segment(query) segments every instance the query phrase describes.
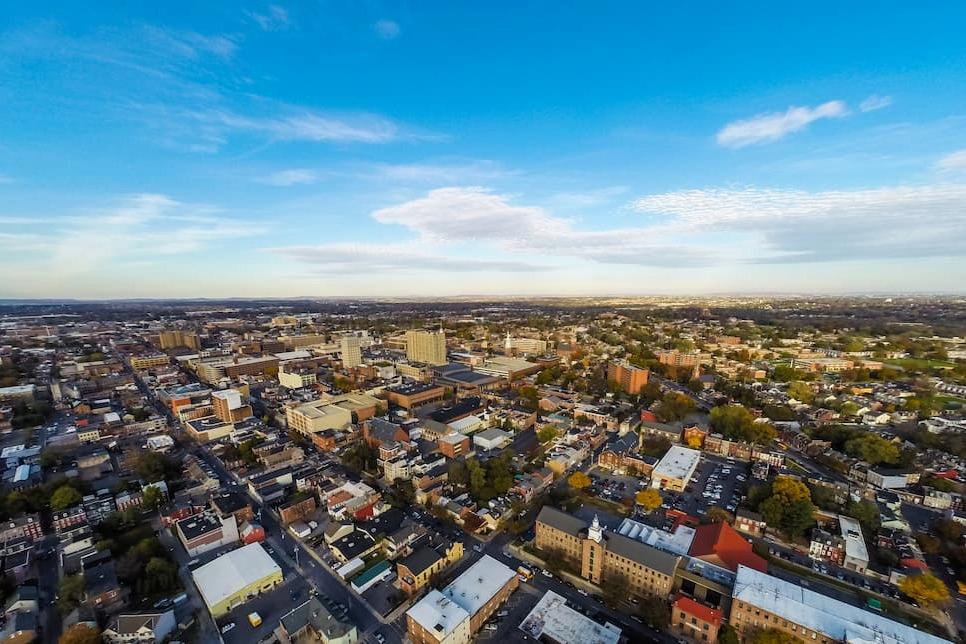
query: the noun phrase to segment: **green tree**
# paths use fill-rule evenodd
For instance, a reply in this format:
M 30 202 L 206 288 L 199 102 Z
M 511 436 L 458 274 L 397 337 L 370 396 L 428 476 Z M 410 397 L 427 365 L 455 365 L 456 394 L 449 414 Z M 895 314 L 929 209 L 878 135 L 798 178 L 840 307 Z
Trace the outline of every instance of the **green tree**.
M 58 511 L 71 507 L 81 502 L 82 498 L 81 494 L 74 488 L 68 485 L 63 485 L 55 490 L 50 499 L 50 505 L 53 510 Z
M 68 575 L 62 578 L 59 585 L 59 592 L 58 607 L 62 614 L 68 613 L 79 605 L 83 598 L 84 592 L 84 579 L 79 573 L 74 575 Z
M 737 633 L 733 627 L 729 624 L 722 624 L 718 633 L 718 644 L 740 644 Z
M 693 399 L 689 396 L 676 392 L 669 392 L 662 397 L 658 413 L 666 422 L 674 422 L 682 419 L 695 409 L 695 405 Z
M 799 381 L 794 381 L 789 384 L 787 392 L 790 397 L 803 403 L 810 404 L 814 398 L 814 394 L 811 388 L 805 382 Z
M 552 425 L 546 425 L 537 432 L 538 440 L 542 443 L 548 443 L 556 437 L 557 433 L 557 429 Z
M 896 444 L 876 434 L 869 433 L 861 435 L 846 442 L 845 447 L 846 453 L 874 465 L 882 463 L 894 464 L 899 458 L 899 450 Z
M 155 486 L 145 488 L 142 495 L 142 506 L 145 510 L 152 511 L 156 510 L 163 500 L 163 495 L 160 489 Z

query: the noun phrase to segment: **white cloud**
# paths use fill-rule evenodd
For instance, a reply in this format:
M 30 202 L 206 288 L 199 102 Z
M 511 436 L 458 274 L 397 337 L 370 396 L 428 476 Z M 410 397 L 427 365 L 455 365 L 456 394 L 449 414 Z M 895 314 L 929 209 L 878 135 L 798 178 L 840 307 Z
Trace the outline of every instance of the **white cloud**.
M 264 31 L 278 31 L 286 29 L 290 26 L 290 18 L 288 12 L 285 8 L 278 5 L 270 5 L 264 13 L 249 11 L 245 13 Z
M 414 249 L 409 243 L 378 244 L 335 243 L 313 246 L 296 246 L 268 249 L 268 251 L 314 266 L 324 273 L 350 273 L 355 274 L 384 271 L 506 272 L 529 272 L 547 270 L 544 266 L 526 261 L 455 257 L 441 255 Z
M 873 94 L 861 102 L 859 106 L 860 111 L 864 113 L 882 109 L 890 106 L 893 101 L 891 96 L 882 96 Z
M 294 141 L 383 143 L 395 140 L 400 136 L 398 126 L 387 118 L 366 114 L 339 116 L 309 111 L 274 117 L 255 117 L 245 116 L 226 111 L 213 110 L 196 114 L 199 121 L 230 130 L 248 132 L 265 135 L 277 140 Z
M 776 189 L 709 189 L 684 191 L 647 196 L 632 203 L 632 209 L 666 219 L 650 228 L 655 235 L 742 234 L 748 239 L 741 243 L 754 250 L 753 257 L 759 261 L 822 261 L 848 259 L 877 259 L 903 257 L 960 256 L 966 254 L 966 185 L 938 184 L 913 186 L 895 186 L 869 189 L 816 192 Z
M 828 118 L 839 118 L 847 115 L 848 111 L 845 102 L 836 100 L 827 102 L 815 107 L 793 106 L 783 113 L 779 112 L 760 114 L 750 119 L 735 121 L 728 124 L 717 133 L 716 139 L 719 144 L 726 147 L 739 148 L 755 144 L 775 142 L 790 134 L 806 129 L 810 124 L 818 120 Z
M 268 185 L 280 187 L 287 187 L 297 185 L 302 185 L 316 183 L 319 179 L 319 174 L 313 170 L 301 168 L 279 171 L 258 179 L 259 182 Z
M 401 31 L 399 24 L 394 21 L 384 19 L 376 22 L 373 27 L 377 35 L 382 38 L 387 40 L 396 38 L 400 35 Z
M 429 163 L 395 164 L 375 164 L 374 169 L 376 178 L 402 182 L 425 183 L 447 183 L 484 181 L 496 178 L 505 177 L 514 173 L 491 161 L 485 160 L 478 161 L 461 161 Z
M 966 149 L 962 149 L 949 154 L 941 158 L 936 164 L 937 169 L 944 172 L 966 172 Z

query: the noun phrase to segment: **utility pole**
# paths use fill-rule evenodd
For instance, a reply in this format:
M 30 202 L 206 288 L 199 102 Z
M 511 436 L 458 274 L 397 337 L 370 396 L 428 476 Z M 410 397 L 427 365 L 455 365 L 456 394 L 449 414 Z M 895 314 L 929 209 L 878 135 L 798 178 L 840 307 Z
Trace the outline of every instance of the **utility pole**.
M 295 558 L 296 566 L 296 568 L 299 568 L 299 549 L 297 545 L 293 548 Z

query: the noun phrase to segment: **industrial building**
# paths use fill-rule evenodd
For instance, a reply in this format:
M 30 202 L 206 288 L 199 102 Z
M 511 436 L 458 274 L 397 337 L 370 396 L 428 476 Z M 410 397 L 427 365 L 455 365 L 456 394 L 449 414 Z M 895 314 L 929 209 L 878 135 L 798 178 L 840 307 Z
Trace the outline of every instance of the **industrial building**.
M 194 570 L 192 574 L 196 586 L 211 614 L 215 618 L 221 617 L 259 594 L 270 591 L 284 581 L 281 569 L 259 543 L 253 543 L 227 553 L 209 563 Z

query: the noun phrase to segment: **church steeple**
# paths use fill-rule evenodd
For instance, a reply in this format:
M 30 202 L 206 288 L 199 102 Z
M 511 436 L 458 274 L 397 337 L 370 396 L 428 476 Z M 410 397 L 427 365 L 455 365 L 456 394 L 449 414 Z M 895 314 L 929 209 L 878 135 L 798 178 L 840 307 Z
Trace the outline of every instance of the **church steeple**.
M 603 532 L 604 528 L 600 525 L 598 517 L 595 513 L 593 521 L 588 530 L 588 538 L 600 544 L 603 539 Z

